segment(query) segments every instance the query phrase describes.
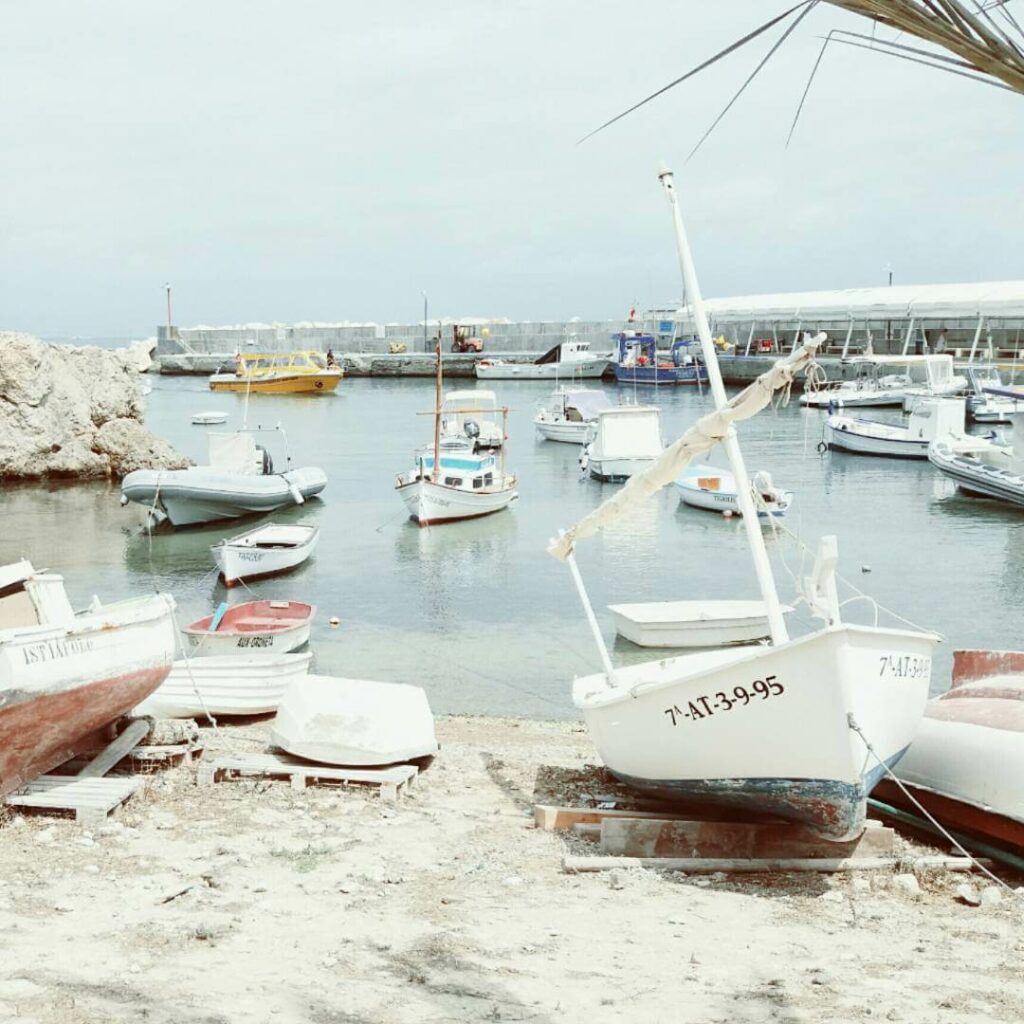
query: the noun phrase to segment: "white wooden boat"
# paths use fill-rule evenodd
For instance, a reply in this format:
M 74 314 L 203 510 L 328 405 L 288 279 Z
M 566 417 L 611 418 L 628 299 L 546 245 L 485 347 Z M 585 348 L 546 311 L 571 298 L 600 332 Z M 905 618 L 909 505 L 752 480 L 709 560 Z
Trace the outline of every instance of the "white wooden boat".
M 224 412 L 210 411 L 205 412 L 199 412 L 192 415 L 191 421 L 193 425 L 213 425 L 222 424 L 226 422 L 228 418 L 228 413 Z
M 504 412 L 498 406 L 495 392 L 484 389 L 451 391 L 445 396 L 441 405 L 441 421 L 440 434 L 442 439 L 468 440 L 478 449 L 500 448 L 506 439 Z
M 95 597 L 87 610 L 77 613 L 71 607 L 60 575 L 35 571 L 27 560 L 0 567 L 0 797 L 94 745 L 102 745 L 101 731 L 127 713 L 161 684 L 171 668 L 175 643 L 173 624 L 174 600 L 167 594 L 154 594 L 104 605 Z
M 257 446 L 251 432 L 242 431 L 228 434 L 209 433 L 209 464 L 180 470 L 135 470 L 122 480 L 122 506 L 134 501 L 145 506 L 152 526 L 167 522 L 176 527 L 236 518 L 249 514 L 271 512 L 282 507 L 299 504 L 323 491 L 327 482 L 324 472 L 315 466 L 276 472 L 268 452 Z
M 965 403 L 964 398 L 931 397 L 920 399 L 915 405 L 906 425 L 844 415 L 831 415 L 825 422 L 823 441 L 831 449 L 857 454 L 918 459 L 927 459 L 929 446 L 933 441 L 942 440 L 950 444 L 971 447 L 976 441 L 965 433 Z
M 210 549 L 226 585 L 230 587 L 244 579 L 253 579 L 287 572 L 306 561 L 316 547 L 319 537 L 319 528 L 304 524 L 267 524 L 228 539 Z
M 532 362 L 520 363 L 494 359 L 482 359 L 475 364 L 475 373 L 478 379 L 525 379 L 600 378 L 611 362 L 611 354 L 595 355 L 591 352 L 590 342 L 571 338 L 554 347 Z
M 1015 454 L 1015 448 L 979 438 L 973 447 L 967 449 L 944 440 L 933 443 L 928 450 L 928 460 L 946 476 L 955 481 L 961 491 L 969 495 L 994 498 L 1014 505 L 1024 506 L 1024 459 Z
M 674 483 L 682 501 L 689 506 L 712 511 L 742 514 L 734 476 L 730 471 L 703 464 L 691 465 L 686 467 Z M 792 492 L 776 487 L 768 471 L 760 471 L 754 474 L 751 481 L 755 496 L 755 505 L 758 518 L 783 517 L 792 503 L 793 497 Z
M 639 646 L 674 648 L 704 648 L 747 643 L 770 636 L 767 607 L 762 600 L 703 600 L 698 601 L 673 601 L 610 605 L 609 610 L 614 614 L 617 634 Z M 790 606 L 781 606 L 784 614 L 793 610 Z
M 660 431 L 659 410 L 656 406 L 620 406 L 599 411 L 594 428 L 593 437 L 586 445 L 580 457 L 581 470 L 589 471 L 590 476 L 601 481 L 621 482 L 649 467 L 663 451 L 663 445 Z
M 931 653 L 939 637 L 933 633 L 852 625 L 841 622 L 835 572 L 838 554 L 834 538 L 822 538 L 814 569 L 804 588 L 811 611 L 826 623 L 823 628 L 794 640 L 788 635 L 734 425 L 766 407 L 774 390 L 791 385 L 795 372 L 810 361 L 822 334 L 780 361 L 731 401 L 727 398 L 676 199 L 670 170 L 659 173 L 672 209 L 685 288 L 702 345 L 716 407 L 667 448 L 654 465 L 549 544 L 550 553 L 568 562 L 605 670 L 575 681 L 572 694 L 606 767 L 622 781 L 663 798 L 700 801 L 741 812 L 751 811 L 799 822 L 838 842 L 853 838 L 864 829 L 867 794 L 886 768 L 901 758 L 921 722 L 931 675 Z M 744 527 L 769 621 L 771 643 L 692 654 L 618 668 L 613 665 L 573 556 L 577 542 L 635 511 L 636 506 L 676 479 L 687 462 L 713 448 L 722 439 L 736 483 Z
M 967 387 L 967 380 L 965 376 L 955 374 L 952 355 L 939 354 L 920 357 L 925 370 L 925 379 L 923 383 L 911 385 L 904 390 L 903 408 L 905 412 L 911 412 L 922 399 L 958 396 L 963 394 Z
M 229 655 L 193 658 L 175 661 L 168 676 L 160 686 L 135 709 L 136 715 L 149 715 L 159 718 L 189 718 L 207 715 L 222 716 L 241 716 L 265 714 L 275 711 L 284 693 L 293 682 L 307 674 L 312 655 L 309 651 L 300 653 Z
M 963 650 L 954 652 L 952 687 L 948 692 L 928 702 L 922 725 L 908 752 L 896 768 L 896 774 L 925 808 L 947 827 L 982 837 L 1024 856 L 1024 652 Z M 882 782 L 873 795 L 919 814 L 892 782 Z
M 438 344 L 433 448 L 416 453 L 414 468 L 397 476 L 395 487 L 409 511 L 410 518 L 422 527 L 481 517 L 501 511 L 518 498 L 517 477 L 505 471 L 504 448 L 498 457 L 493 450 L 479 451 L 474 447 L 475 425 L 469 418 L 462 421 L 462 434 L 444 434 L 444 410 L 452 398 L 451 393 L 442 404 L 443 358 Z M 508 409 L 503 407 L 500 433 L 504 437 Z M 472 407 L 460 406 L 460 414 L 467 417 L 474 411 Z M 492 392 L 466 392 L 470 395 L 484 394 L 493 396 Z
M 283 654 L 297 649 L 309 641 L 312 620 L 316 612 L 315 606 L 300 602 L 268 600 L 258 600 L 238 604 L 231 607 L 221 606 L 218 611 L 195 621 L 182 629 L 191 656 L 204 655 L 243 655 L 259 652 Z
M 534 423 L 541 436 L 548 440 L 583 445 L 592 438 L 599 413 L 613 406 L 604 392 L 592 389 L 561 387 L 553 392 L 547 403 L 534 418 Z
M 332 677 L 311 674 L 291 684 L 280 703 L 272 727 L 271 742 L 291 754 L 312 761 L 334 765 L 356 766 L 386 765 L 434 756 L 438 750 L 433 718 L 424 689 L 411 685 Z

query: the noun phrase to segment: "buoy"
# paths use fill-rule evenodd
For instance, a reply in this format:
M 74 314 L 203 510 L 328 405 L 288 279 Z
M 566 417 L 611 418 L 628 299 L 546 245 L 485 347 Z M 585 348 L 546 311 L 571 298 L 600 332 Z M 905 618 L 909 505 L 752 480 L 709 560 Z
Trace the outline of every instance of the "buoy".
M 733 515 L 732 510 L 727 509 L 722 511 L 723 518 L 727 519 L 731 519 Z
M 329 620 L 329 625 L 332 627 L 337 627 L 340 623 L 340 619 L 336 616 L 332 616 Z

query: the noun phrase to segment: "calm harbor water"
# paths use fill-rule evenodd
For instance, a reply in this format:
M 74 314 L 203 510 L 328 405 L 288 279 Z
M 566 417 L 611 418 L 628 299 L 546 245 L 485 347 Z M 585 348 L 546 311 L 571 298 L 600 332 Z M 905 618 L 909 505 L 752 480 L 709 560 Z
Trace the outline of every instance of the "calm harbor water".
M 313 638 L 316 672 L 424 685 L 435 711 L 547 717 L 574 717 L 569 691 L 573 676 L 597 670 L 600 664 L 566 568 L 545 553 L 546 540 L 591 509 L 616 488 L 579 476 L 578 447 L 537 440 L 530 419 L 551 390 L 550 382 L 493 382 L 500 399 L 511 407 L 508 466 L 519 474 L 521 498 L 509 511 L 468 523 L 421 529 L 409 522 L 393 488 L 395 474 L 410 467 L 413 449 L 430 439 L 433 384 L 429 380 L 345 379 L 335 397 L 252 397 L 248 425 L 284 426 L 294 465 L 321 465 L 330 480 L 322 500 L 275 514 L 275 520 L 314 522 L 322 528 L 319 549 L 311 562 L 289 576 L 250 585 L 256 596 L 308 600 L 319 607 Z M 802 410 L 796 400 L 741 427 L 741 441 L 751 470 L 766 469 L 796 497 L 785 524 L 813 550 L 822 534 L 838 534 L 841 573 L 887 608 L 946 637 L 936 662 L 933 690 L 945 690 L 954 646 L 1020 647 L 1024 585 L 1024 514 L 991 502 L 962 497 L 930 464 L 817 453 L 824 413 Z M 146 534 L 140 507 L 120 508 L 117 484 L 9 484 L 0 491 L 0 559 L 25 558 L 64 573 L 75 606 L 84 606 L 94 592 L 108 600 L 156 589 L 174 593 L 181 625 L 208 612 L 219 602 L 250 599 L 244 586 L 228 592 L 215 579 L 209 547 L 249 523 Z M 608 602 L 758 596 L 741 522 L 683 506 L 672 489 L 665 489 L 630 519 L 579 545 L 578 560 L 614 658 L 622 663 L 652 657 L 615 637 Z M 205 461 L 206 428 L 189 425 L 195 411 L 217 409 L 230 412 L 229 426 L 241 424 L 243 398 L 209 392 L 204 378 L 153 378 L 146 423 L 197 461 Z M 690 389 L 647 389 L 637 396 L 661 406 L 663 435 L 672 440 L 708 407 L 711 399 Z M 766 532 L 782 599 L 793 603 L 793 577 L 810 572 L 811 562 L 792 540 Z M 872 622 L 875 609 L 859 600 L 843 608 L 848 621 Z M 264 442 L 279 469 L 286 459 L 281 435 L 266 434 Z M 802 612 L 790 617 L 792 633 L 810 629 L 812 619 Z M 633 398 L 633 389 L 598 383 L 613 395 Z M 724 465 L 724 454 L 715 451 L 709 461 Z

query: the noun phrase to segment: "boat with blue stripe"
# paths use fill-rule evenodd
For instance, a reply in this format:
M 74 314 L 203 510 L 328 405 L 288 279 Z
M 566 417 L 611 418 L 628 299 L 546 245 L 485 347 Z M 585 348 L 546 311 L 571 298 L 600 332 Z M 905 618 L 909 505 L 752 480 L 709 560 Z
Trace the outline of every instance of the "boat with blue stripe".
M 615 372 L 617 381 L 624 383 L 651 384 L 705 384 L 708 380 L 707 370 L 697 355 L 696 343 L 688 339 L 678 338 L 673 342 L 667 359 L 657 350 L 657 340 L 654 335 L 640 331 L 624 331 L 612 336 L 616 346 Z

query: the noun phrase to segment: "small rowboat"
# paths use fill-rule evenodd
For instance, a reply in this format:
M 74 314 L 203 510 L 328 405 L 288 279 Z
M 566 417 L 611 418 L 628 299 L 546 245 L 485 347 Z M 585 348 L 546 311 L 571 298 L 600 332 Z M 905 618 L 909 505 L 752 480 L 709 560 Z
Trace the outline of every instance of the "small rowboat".
M 433 717 L 424 689 L 412 685 L 330 677 L 310 674 L 292 684 L 282 699 L 272 726 L 271 743 L 298 757 L 327 764 L 350 766 L 394 764 L 435 755 L 438 750 Z
M 765 602 L 754 600 L 708 600 L 640 603 L 608 606 L 615 618 L 617 633 L 638 646 L 655 647 L 703 648 L 751 642 L 771 635 Z M 793 611 L 789 606 L 782 606 L 782 612 Z
M 276 710 L 283 694 L 293 682 L 307 674 L 312 655 L 309 651 L 301 653 L 232 655 L 209 657 L 175 661 L 167 678 L 143 703 L 136 707 L 134 714 L 166 718 L 189 718 L 207 715 L 221 716 L 265 714 Z
M 193 414 L 191 421 L 193 425 L 211 425 L 222 424 L 226 422 L 228 418 L 227 412 L 208 411 Z
M 296 650 L 309 640 L 311 623 L 316 611 L 315 606 L 299 602 L 260 600 L 239 604 L 225 609 L 223 605 L 218 611 L 194 622 L 182 629 L 192 655 L 238 655 L 262 652 L 281 654 Z
M 698 508 L 713 511 L 741 514 L 735 479 L 730 471 L 707 465 L 689 465 L 674 483 L 683 503 Z M 775 487 L 770 474 L 764 470 L 754 474 L 751 481 L 755 496 L 755 505 L 759 519 L 784 516 L 793 500 L 792 492 Z
M 317 527 L 303 524 L 287 525 L 267 524 L 226 540 L 210 549 L 227 588 L 244 579 L 255 579 L 285 572 L 305 562 L 312 553 L 318 541 L 319 531 Z

